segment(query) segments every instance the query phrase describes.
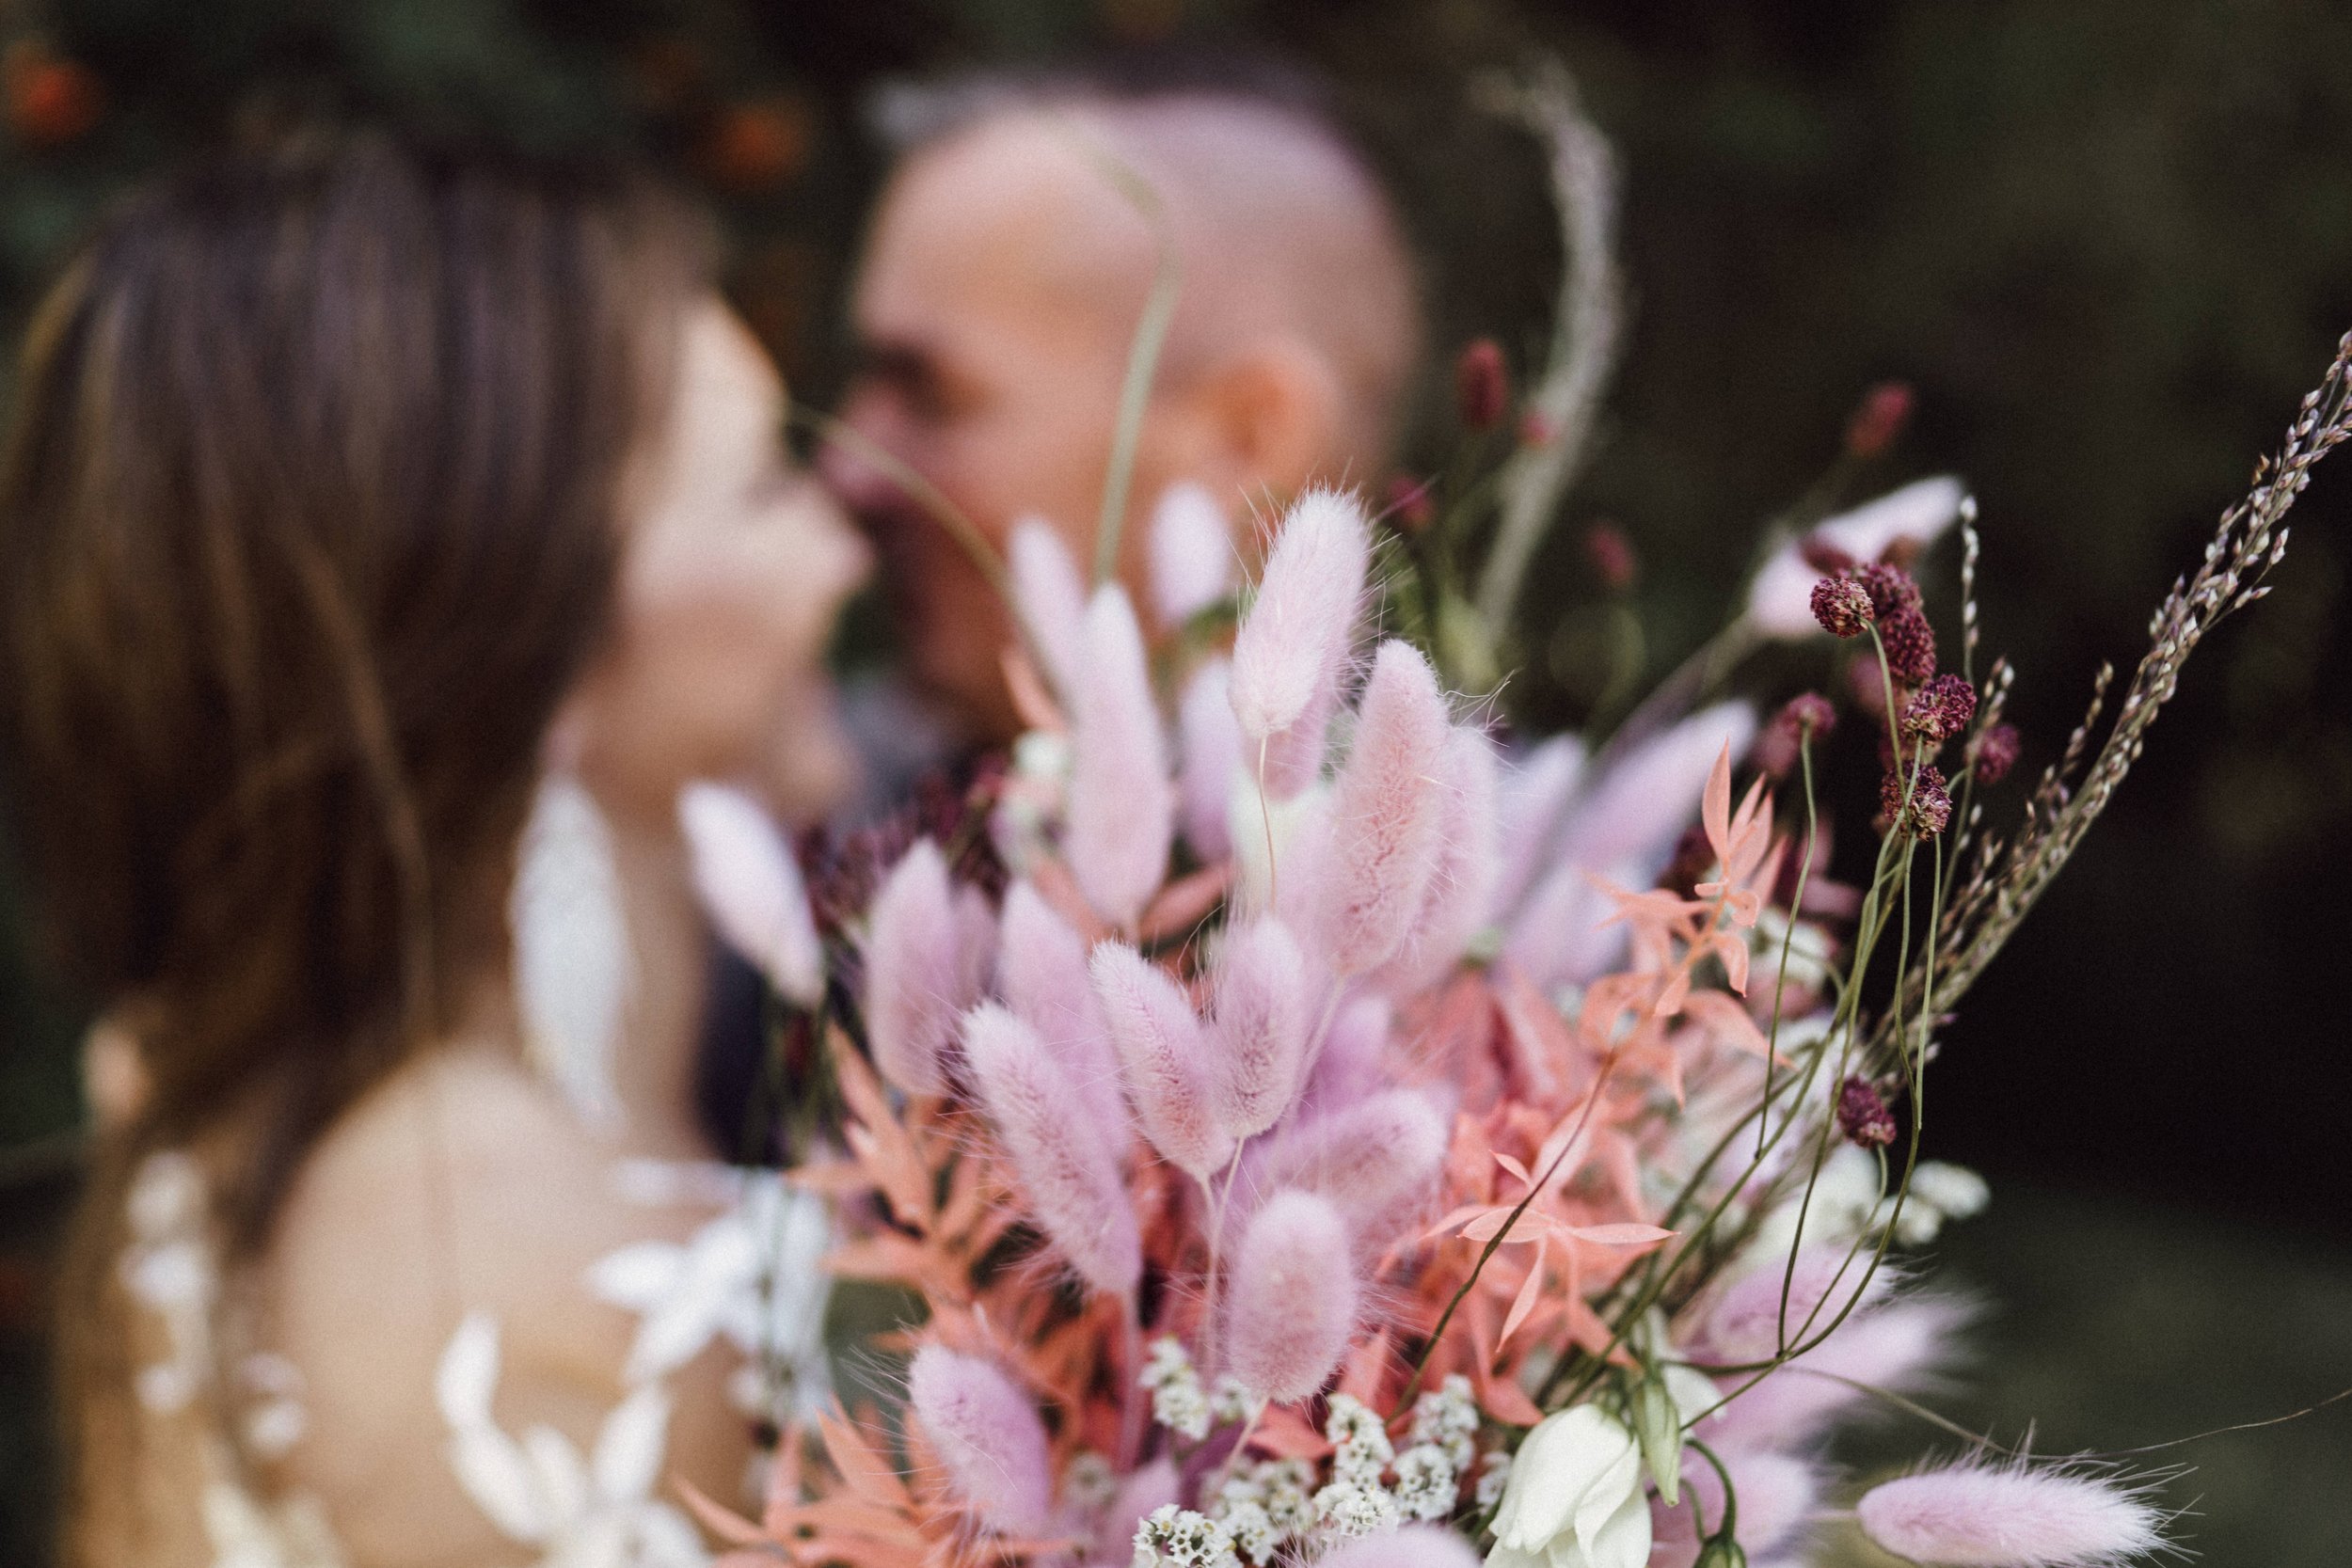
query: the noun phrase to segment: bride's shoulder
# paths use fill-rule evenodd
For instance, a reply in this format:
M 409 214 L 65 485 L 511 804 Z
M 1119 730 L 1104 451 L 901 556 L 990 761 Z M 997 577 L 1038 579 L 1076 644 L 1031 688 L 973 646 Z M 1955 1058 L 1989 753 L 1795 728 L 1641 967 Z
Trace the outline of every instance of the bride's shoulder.
M 300 1373 L 310 1420 L 292 1459 L 301 1483 L 326 1500 L 351 1547 L 377 1546 L 385 1531 L 404 1534 L 395 1560 L 436 1561 L 446 1553 L 418 1548 L 417 1520 L 470 1539 L 487 1528 L 446 1465 L 449 1420 L 436 1395 L 437 1379 L 460 1323 L 483 1319 L 497 1326 L 497 1414 L 516 1432 L 542 1425 L 585 1444 L 628 1388 L 624 1372 L 639 1321 L 588 1287 L 596 1263 L 635 1243 L 683 1240 L 710 1216 L 693 1205 L 633 1202 L 614 1179 L 628 1146 L 587 1126 L 524 1068 L 485 1052 L 450 1051 L 404 1070 L 344 1116 L 312 1151 L 295 1183 L 259 1276 L 262 1332 Z

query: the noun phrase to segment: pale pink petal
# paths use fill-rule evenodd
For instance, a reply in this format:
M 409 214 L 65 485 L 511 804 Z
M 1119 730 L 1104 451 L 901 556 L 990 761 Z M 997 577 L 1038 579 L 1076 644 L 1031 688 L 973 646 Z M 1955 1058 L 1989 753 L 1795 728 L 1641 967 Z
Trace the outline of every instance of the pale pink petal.
M 1235 1259 L 1227 1312 L 1226 1370 L 1255 1395 L 1280 1404 L 1316 1394 L 1336 1369 L 1355 1323 L 1359 1291 L 1351 1264 L 1347 1227 L 1336 1209 L 1325 1199 L 1305 1192 L 1284 1191 L 1269 1198 L 1248 1226 Z
M 1091 954 L 1090 972 L 1121 1067 L 1123 1078 L 1144 1135 L 1166 1159 L 1200 1181 L 1224 1167 L 1235 1145 L 1217 1120 L 1203 1028 L 1180 985 L 1124 943 L 1104 942 Z
M 1119 1064 L 1090 976 L 1086 943 L 1025 879 L 1010 884 L 1005 896 L 996 970 L 997 989 L 1013 1013 L 1034 1029 L 1101 1126 L 1117 1131 L 1121 1154 L 1125 1151 L 1128 1117 L 1120 1083 Z
M 1175 800 L 1139 628 L 1123 590 L 1110 584 L 1099 592 L 1085 612 L 1085 665 L 1074 673 L 1072 705 L 1073 752 L 1064 847 L 1073 876 L 1093 908 L 1113 924 L 1131 927 L 1165 877 L 1172 836 Z
M 739 789 L 698 782 L 680 792 L 677 808 L 697 895 L 723 942 L 760 971 L 778 993 L 805 1007 L 822 999 L 825 959 L 798 864 L 782 833 L 756 802 Z
M 1007 1531 L 1025 1532 L 1043 1526 L 1051 1506 L 1051 1479 L 1045 1429 L 1031 1402 L 993 1365 L 932 1343 L 918 1351 L 909 1369 L 910 1406 L 947 1471 L 958 1496 L 984 1523 Z
M 1232 592 L 1235 556 L 1231 526 L 1224 511 L 1202 485 L 1185 481 L 1165 490 L 1155 505 L 1149 529 L 1151 601 L 1162 628 L 1180 627 L 1194 615 L 1229 595 Z
M 959 911 L 944 857 L 935 843 L 920 839 L 889 872 L 874 900 L 865 944 L 866 1021 L 875 1065 L 888 1081 L 912 1093 L 945 1094 L 948 1085 L 946 1058 L 958 1014 L 977 994 L 970 966 L 969 920 Z
M 1237 783 L 1245 774 L 1241 736 L 1230 702 L 1230 665 L 1222 657 L 1205 661 L 1188 680 L 1179 705 L 1181 757 L 1181 809 L 1184 836 L 1197 857 L 1206 863 L 1226 860 L 1233 853 L 1229 820 Z
M 1088 595 L 1083 577 L 1060 535 L 1046 522 L 1030 516 L 1015 523 L 1008 546 L 1008 567 L 1016 606 L 1044 667 L 1043 673 L 1066 703 L 1074 689 L 1076 673 L 1084 664 L 1084 623 Z
M 1255 598 L 1237 633 L 1230 697 L 1244 738 L 1245 764 L 1255 771 L 1263 761 L 1267 792 L 1284 800 L 1312 782 L 1321 764 L 1325 730 L 1351 654 L 1370 566 L 1370 540 L 1360 503 L 1351 495 L 1313 488 L 1298 498 L 1270 550 Z
M 1445 794 L 1437 780 L 1451 727 L 1444 697 L 1425 658 L 1408 643 L 1393 639 L 1380 646 L 1359 711 L 1355 739 L 1332 795 L 1330 850 L 1317 930 L 1333 971 L 1343 976 L 1365 974 L 1390 959 L 1402 948 L 1429 889 L 1443 842 Z

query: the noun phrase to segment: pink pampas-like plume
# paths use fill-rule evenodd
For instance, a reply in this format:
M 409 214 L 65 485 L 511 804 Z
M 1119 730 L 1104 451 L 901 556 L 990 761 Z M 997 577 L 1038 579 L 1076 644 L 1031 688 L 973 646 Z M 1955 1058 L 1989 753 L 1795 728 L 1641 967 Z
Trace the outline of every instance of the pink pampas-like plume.
M 1449 1146 L 1448 1119 L 1427 1097 L 1415 1089 L 1389 1089 L 1281 1133 L 1257 1175 L 1262 1189 L 1295 1189 L 1314 1193 L 1332 1202 L 1360 1242 L 1370 1245 L 1388 1239 L 1385 1231 L 1429 1195 Z
M 1375 992 L 1352 997 L 1340 1006 L 1312 1061 L 1302 1101 L 1301 1117 L 1320 1118 L 1356 1104 L 1384 1086 L 1393 1008 L 1390 1001 Z
M 1576 864 L 1613 874 L 1629 864 L 1638 885 L 1645 885 L 1662 869 L 1682 832 L 1696 818 L 1709 775 L 1726 745 L 1736 760 L 1744 753 L 1757 727 L 1754 712 L 1746 703 L 1723 703 L 1688 717 L 1662 733 L 1633 747 L 1591 785 L 1566 823 L 1560 845 L 1563 858 Z
M 1450 1530 L 1428 1525 L 1411 1525 L 1349 1543 L 1328 1556 L 1318 1559 L 1319 1568 L 1476 1568 L 1482 1559 L 1465 1539 Z
M 1333 790 L 1330 846 L 1323 879 L 1319 930 L 1328 963 L 1342 977 L 1365 974 L 1394 957 L 1404 944 L 1427 895 L 1443 840 L 1444 793 L 1437 780 L 1451 727 L 1444 698 L 1427 660 L 1407 642 L 1391 639 L 1378 649 L 1360 702 L 1353 747 Z
M 1788 1449 L 1808 1444 L 1840 1418 L 1870 1399 L 1872 1388 L 1915 1395 L 1934 1383 L 1940 1370 L 1961 1357 L 1957 1335 L 1970 1315 L 1964 1305 L 1941 1296 L 1914 1295 L 1853 1314 L 1820 1346 L 1755 1382 L 1706 1424 L 1704 1435 L 1724 1445 Z
M 1248 1223 L 1235 1259 L 1227 1311 L 1224 1370 L 1256 1396 L 1279 1404 L 1304 1399 L 1322 1388 L 1344 1354 L 1356 1319 L 1359 1292 L 1351 1262 L 1347 1226 L 1336 1208 L 1323 1197 L 1294 1190 L 1276 1193 Z
M 1111 584 L 1099 591 L 1086 610 L 1083 665 L 1075 672 L 1072 695 L 1073 755 L 1063 847 L 1073 876 L 1092 907 L 1109 922 L 1130 927 L 1164 878 L 1173 833 L 1174 795 L 1139 627 L 1123 590 Z
M 1235 556 L 1230 522 L 1211 494 L 1198 483 L 1183 482 L 1165 489 L 1154 507 L 1150 527 L 1150 586 L 1152 607 L 1162 629 L 1174 629 L 1232 592 Z
M 1043 1527 L 1051 1512 L 1052 1493 L 1047 1433 L 1031 1402 L 993 1364 L 931 1342 L 917 1352 L 909 1369 L 910 1404 L 948 1473 L 957 1495 L 987 1526 L 1023 1534 Z
M 1497 811 L 1498 764 L 1491 742 L 1476 729 L 1457 726 L 1449 734 L 1437 770 L 1440 839 L 1437 859 L 1421 911 L 1411 925 L 1405 949 L 1382 981 L 1401 995 L 1426 988 L 1457 962 L 1486 922 L 1501 869 Z
M 1123 1106 L 1114 1121 L 1105 1122 L 1067 1063 L 1049 1048 L 1031 1025 L 1000 1005 L 985 1004 L 964 1015 L 962 1039 L 978 1092 L 1020 1178 L 1035 1217 L 1079 1276 L 1099 1292 L 1117 1295 L 1132 1291 L 1140 1277 L 1142 1261 L 1137 1223 L 1120 1178 L 1120 1162 L 1127 1137 Z
M 946 1057 L 958 1014 L 977 996 L 978 988 L 972 949 L 977 933 L 968 905 L 960 907 L 950 884 L 946 863 L 936 844 L 927 838 L 918 840 L 889 872 L 874 900 L 866 942 L 867 1028 L 876 1066 L 886 1079 L 908 1092 L 938 1096 L 949 1088 Z
M 1718 1450 L 1729 1473 L 1739 1513 L 1734 1536 L 1749 1554 L 1764 1555 L 1787 1544 L 1804 1528 L 1819 1499 L 1820 1478 L 1816 1468 L 1803 1460 L 1782 1453 Z M 1682 1477 L 1709 1526 L 1720 1524 L 1724 1500 L 1724 1483 L 1711 1465 L 1694 1454 L 1686 1457 Z
M 1232 1157 L 1235 1144 L 1216 1119 L 1206 1041 L 1191 1003 L 1175 980 L 1124 943 L 1104 942 L 1094 949 L 1089 969 L 1121 1067 L 1123 1079 L 1146 1138 L 1166 1159 L 1202 1182 Z
M 1205 661 L 1189 678 L 1179 704 L 1181 821 L 1185 841 L 1204 863 L 1229 859 L 1233 851 L 1228 814 L 1245 766 L 1241 736 L 1230 702 L 1230 664 L 1221 657 Z
M 1932 1568 L 2108 1568 L 2162 1547 L 2161 1514 L 2129 1488 L 2101 1476 L 2053 1468 L 1966 1464 L 1885 1481 L 1862 1496 L 1854 1513 L 1867 1538 L 1888 1551 Z
M 1016 521 L 1008 543 L 1008 568 L 1016 607 L 1045 668 L 1042 673 L 1063 703 L 1071 702 L 1076 676 L 1084 662 L 1083 623 L 1088 604 L 1084 579 L 1066 545 L 1051 526 L 1039 518 L 1027 517 Z
M 1541 743 L 1503 768 L 1498 784 L 1497 805 L 1501 869 L 1487 918 L 1498 921 L 1518 903 L 1534 873 L 1551 864 L 1554 842 L 1569 804 L 1584 776 L 1586 754 L 1582 742 L 1574 736 L 1559 736 Z
M 1771 1360 L 1781 1350 L 1784 1332 L 1789 1346 L 1820 1335 L 1858 1291 L 1863 1309 L 1883 1299 L 1899 1281 L 1895 1270 L 1883 1263 L 1870 1270 L 1868 1251 L 1854 1257 L 1843 1243 L 1820 1243 L 1803 1248 L 1790 1271 L 1779 1258 L 1761 1262 L 1725 1288 L 1704 1317 L 1700 1341 L 1713 1358 L 1729 1365 Z
M 1307 958 L 1285 925 L 1268 916 L 1247 924 L 1228 933 L 1216 970 L 1212 1029 L 1222 1069 L 1213 1080 L 1218 1118 L 1226 1132 L 1240 1140 L 1270 1129 L 1298 1098 L 1315 1001 Z
M 997 989 L 1013 1013 L 1033 1029 L 1090 1108 L 1097 1123 L 1116 1137 L 1121 1158 L 1132 1142 L 1132 1129 L 1120 1086 L 1119 1063 L 1089 974 L 1086 942 L 1025 879 L 1010 884 L 1005 896 L 997 958 Z
M 1263 753 L 1267 795 L 1286 800 L 1312 782 L 1320 770 L 1326 730 L 1350 657 L 1371 559 L 1369 535 L 1360 503 L 1348 494 L 1311 488 L 1298 498 L 1268 554 L 1255 599 L 1242 622 L 1234 644 L 1231 696 L 1244 741 L 1245 764 L 1255 773 Z
M 764 810 L 741 790 L 700 781 L 681 790 L 677 804 L 680 830 L 688 847 L 693 883 L 706 913 L 726 943 L 758 969 L 779 994 L 806 1008 L 821 1000 L 825 982 L 824 956 L 799 866 L 787 841 Z

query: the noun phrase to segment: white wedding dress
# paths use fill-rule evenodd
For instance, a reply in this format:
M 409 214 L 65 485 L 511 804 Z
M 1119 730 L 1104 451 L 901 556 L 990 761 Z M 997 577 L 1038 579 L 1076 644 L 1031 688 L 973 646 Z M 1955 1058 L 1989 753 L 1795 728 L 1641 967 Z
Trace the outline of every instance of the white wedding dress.
M 829 1282 L 821 1262 L 833 1241 L 824 1201 L 788 1186 L 776 1173 L 631 1159 L 612 1167 L 618 1195 L 646 1208 L 693 1204 L 721 1211 L 684 1243 L 647 1241 L 610 1254 L 590 1269 L 581 1288 L 639 1318 L 622 1379 L 627 1394 L 606 1417 L 588 1451 L 544 1425 L 509 1433 L 492 1413 L 500 1371 L 500 1324 L 488 1313 L 469 1314 L 440 1357 L 434 1392 L 448 1433 L 445 1452 L 466 1494 L 502 1535 L 535 1555 L 536 1568 L 701 1568 L 710 1560 L 692 1523 L 665 1495 L 671 1375 L 722 1337 L 746 1358 L 732 1390 L 748 1418 L 781 1425 L 821 1406 L 830 1394 L 821 1336 Z M 162 1417 L 202 1403 L 230 1412 L 244 1449 L 263 1462 L 284 1458 L 302 1438 L 307 1421 L 296 1369 L 263 1350 L 225 1359 L 214 1340 L 224 1291 L 206 1222 L 206 1192 L 194 1162 L 167 1152 L 146 1160 L 134 1181 L 121 1277 L 133 1301 L 157 1320 L 164 1356 L 138 1371 L 135 1393 L 145 1409 Z M 317 1499 L 299 1493 L 258 1495 L 224 1434 L 204 1439 L 201 1510 L 215 1568 L 342 1568 L 346 1559 Z M 234 1387 L 215 1386 L 224 1361 Z

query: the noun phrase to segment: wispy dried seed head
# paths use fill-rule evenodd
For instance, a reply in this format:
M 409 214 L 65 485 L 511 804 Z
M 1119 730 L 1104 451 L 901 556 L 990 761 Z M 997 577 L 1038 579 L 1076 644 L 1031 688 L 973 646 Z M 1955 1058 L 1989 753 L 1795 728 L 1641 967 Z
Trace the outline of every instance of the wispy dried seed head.
M 1905 806 L 1905 776 L 1900 770 L 1890 770 L 1882 781 L 1882 811 L 1894 832 L 1928 839 L 1941 833 L 1948 824 L 1952 807 L 1944 775 L 1932 764 L 1923 764 L 1909 791 L 1910 800 Z
M 1899 1127 L 1882 1094 L 1867 1081 L 1860 1077 L 1850 1077 L 1841 1085 L 1837 1099 L 1836 1114 L 1840 1129 L 1853 1144 L 1865 1148 L 1883 1148 L 1892 1144 L 1898 1136 Z
M 1825 630 L 1840 638 L 1858 637 L 1875 617 L 1872 597 L 1858 580 L 1849 576 L 1825 577 L 1813 588 L 1810 604 L 1814 616 Z
M 1964 731 L 1976 712 L 1977 694 L 1973 687 L 1958 674 L 1945 673 L 1929 680 L 1915 695 L 1901 716 L 1903 731 L 1941 744 Z
M 1978 783 L 1988 785 L 1999 783 L 2015 764 L 2021 750 L 2021 736 L 2013 724 L 2000 723 L 1990 726 L 1978 740 L 1974 750 L 1973 766 Z

